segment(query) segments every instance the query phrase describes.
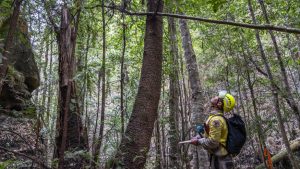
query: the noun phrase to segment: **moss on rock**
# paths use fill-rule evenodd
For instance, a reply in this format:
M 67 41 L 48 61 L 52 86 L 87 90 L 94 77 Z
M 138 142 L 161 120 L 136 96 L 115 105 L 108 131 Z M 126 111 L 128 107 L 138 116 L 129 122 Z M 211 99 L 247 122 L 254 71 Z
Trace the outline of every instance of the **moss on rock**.
M 27 105 L 23 111 L 22 112 L 23 116 L 29 118 L 35 118 L 36 116 L 36 108 L 33 104 L 29 103 L 25 104 Z
M 22 114 L 26 116 L 34 116 L 35 112 L 35 108 L 30 108 L 26 105 L 30 102 L 31 92 L 36 89 L 39 85 L 40 81 L 39 77 L 39 73 L 32 49 L 29 38 L 27 25 L 24 19 L 20 18 L 18 22 L 17 32 L 16 33 L 13 42 L 13 48 L 9 49 L 8 60 L 9 65 L 8 66 L 7 75 L 0 98 L 0 104 L 2 108 L 10 110 L 24 111 Z M 0 28 L 0 39 L 4 39 L 7 34 L 9 27 L 9 19 L 6 19 Z

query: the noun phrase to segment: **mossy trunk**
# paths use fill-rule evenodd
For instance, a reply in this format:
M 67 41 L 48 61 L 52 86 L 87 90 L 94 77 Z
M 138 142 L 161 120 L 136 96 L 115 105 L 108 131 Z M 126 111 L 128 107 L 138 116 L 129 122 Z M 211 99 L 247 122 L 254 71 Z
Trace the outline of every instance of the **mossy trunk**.
M 188 26 L 187 21 L 183 19 L 180 19 L 180 30 L 182 38 L 182 46 L 184 50 L 184 55 L 187 67 L 189 83 L 191 91 L 190 95 L 191 113 L 191 125 L 194 126 L 204 123 L 205 118 L 204 113 L 204 111 L 203 106 L 204 108 L 203 92 L 200 80 L 197 62 L 196 60 L 196 56 L 193 48 L 192 41 Z M 200 147 L 192 146 L 191 145 L 190 150 L 192 156 L 191 167 L 193 169 L 205 169 L 209 167 L 209 162 L 207 156 L 206 150 Z M 196 135 L 196 133 L 192 134 Z
M 168 18 L 168 25 L 170 41 L 170 52 L 171 56 L 170 61 L 170 71 L 171 69 L 170 76 L 170 95 L 169 104 L 170 110 L 169 121 L 170 125 L 169 136 L 170 149 L 169 156 L 169 168 L 176 169 L 180 168 L 180 150 L 178 146 L 179 138 L 178 126 L 178 122 L 176 117 L 179 116 L 180 111 L 179 110 L 179 84 L 178 77 L 179 73 L 178 70 L 179 66 L 178 61 L 179 56 L 178 51 L 178 43 L 176 35 L 177 33 L 174 18 Z

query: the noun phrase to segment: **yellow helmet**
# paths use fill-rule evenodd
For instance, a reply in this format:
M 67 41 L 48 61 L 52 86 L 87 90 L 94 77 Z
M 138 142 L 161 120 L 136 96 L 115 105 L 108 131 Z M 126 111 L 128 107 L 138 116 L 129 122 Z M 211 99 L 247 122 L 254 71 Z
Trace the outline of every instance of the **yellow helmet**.
M 235 100 L 233 96 L 225 91 L 221 91 L 220 93 L 219 91 L 219 97 L 223 99 L 223 108 L 224 112 L 229 112 L 234 108 L 235 104 Z

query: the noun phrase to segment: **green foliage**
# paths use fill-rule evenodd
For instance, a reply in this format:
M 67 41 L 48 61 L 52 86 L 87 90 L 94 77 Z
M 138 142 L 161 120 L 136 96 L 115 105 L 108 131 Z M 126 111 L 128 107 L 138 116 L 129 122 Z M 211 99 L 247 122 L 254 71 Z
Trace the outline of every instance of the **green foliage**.
M 7 78 L 12 85 L 14 85 L 24 82 L 25 79 L 23 74 L 18 71 L 12 66 L 9 65 L 7 71 Z
M 36 114 L 36 107 L 32 106 L 28 106 L 24 111 L 23 109 L 23 113 L 25 117 L 27 117 L 31 119 L 35 118 Z
M 51 162 L 53 162 L 51 164 L 52 168 L 57 168 L 58 167 L 59 159 L 58 158 L 54 158 L 54 160 L 53 158 Z
M 5 160 L 7 161 L 0 162 L 0 169 L 7 169 L 8 167 L 12 167 L 10 165 L 14 163 L 14 160 L 10 159 L 11 160 Z
M 8 17 L 9 17 L 12 10 L 11 6 L 12 2 L 11 0 L 0 0 L 0 27 L 2 27 L 2 25 Z
M 216 12 L 228 1 L 224 0 L 207 0 L 207 3 L 211 5 L 214 12 Z
M 118 167 L 115 168 L 117 169 L 122 169 L 123 167 L 121 166 L 125 166 L 124 165 L 122 161 L 118 161 L 113 157 L 112 157 L 108 159 L 106 163 L 107 163 L 108 168 L 112 168 L 113 165 Z

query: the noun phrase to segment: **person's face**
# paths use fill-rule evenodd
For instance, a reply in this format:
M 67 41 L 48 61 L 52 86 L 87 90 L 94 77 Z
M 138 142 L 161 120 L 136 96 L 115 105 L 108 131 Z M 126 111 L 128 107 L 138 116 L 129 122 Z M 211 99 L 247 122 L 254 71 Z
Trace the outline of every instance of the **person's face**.
M 210 101 L 211 103 L 211 107 L 221 109 L 222 105 L 222 103 L 221 99 L 217 96 L 213 97 Z

